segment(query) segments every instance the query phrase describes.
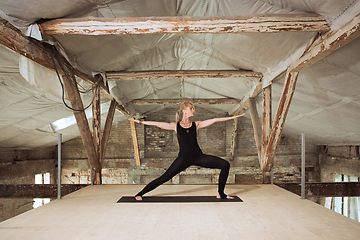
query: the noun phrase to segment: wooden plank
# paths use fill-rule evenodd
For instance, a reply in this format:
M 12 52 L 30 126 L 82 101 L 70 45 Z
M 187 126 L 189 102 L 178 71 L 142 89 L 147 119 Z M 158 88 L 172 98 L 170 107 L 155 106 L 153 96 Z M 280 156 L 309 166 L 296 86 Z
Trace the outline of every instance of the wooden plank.
M 259 117 L 256 106 L 256 102 L 254 98 L 250 98 L 249 101 L 249 106 L 251 117 L 254 133 L 255 142 L 256 144 L 259 162 L 260 164 L 261 158 L 262 140 L 262 133 L 261 126 L 260 122 Z
M 226 185 L 226 192 L 231 195 L 237 195 L 245 202 L 241 203 L 186 204 L 183 203 L 155 204 L 137 203 L 133 204 L 115 203 L 123 196 L 132 196 L 144 186 L 136 184 L 108 184 L 100 186 L 90 186 L 69 195 L 62 201 L 53 201 L 45 206 L 10 219 L 0 222 L 0 235 L 2 239 L 32 239 L 49 239 L 53 240 L 74 239 L 97 239 L 101 238 L 109 240 L 126 239 L 144 239 L 144 234 L 146 229 L 146 239 L 153 239 L 162 240 L 183 238 L 188 239 L 221 239 L 323 239 L 329 240 L 348 239 L 359 239 L 360 223 L 329 210 L 311 201 L 304 201 L 298 196 L 275 185 Z M 217 194 L 217 185 L 178 185 L 166 184 L 154 190 L 152 196 L 207 196 Z M 142 225 L 138 230 L 140 218 Z
M 129 105 L 151 105 L 166 104 L 173 105 L 180 104 L 184 101 L 190 101 L 197 105 L 206 104 L 206 105 L 227 104 L 239 104 L 240 102 L 239 100 L 235 99 L 228 98 L 208 99 L 196 99 L 184 98 L 182 99 L 135 99 L 127 103 Z
M 262 145 L 261 150 L 262 148 L 260 166 L 262 170 L 264 170 L 266 164 L 264 160 L 264 156 L 266 148 L 268 144 L 272 126 L 272 97 L 271 92 L 272 94 L 272 89 L 271 85 L 270 85 L 263 89 L 263 101 L 262 122 L 262 138 L 261 142 Z
M 124 71 L 120 72 L 106 72 L 106 78 L 108 81 L 123 80 L 145 80 L 169 78 L 183 79 L 184 78 L 263 78 L 261 73 L 245 70 L 153 70 L 149 71 L 136 71 L 128 72 Z
M 278 144 L 280 140 L 286 118 L 295 89 L 296 82 L 297 80 L 298 72 L 291 72 L 287 71 L 286 78 L 281 96 L 280 98 L 278 107 L 275 116 L 273 125 L 269 139 L 265 151 L 263 155 L 263 162 L 264 172 L 270 172 L 273 162 Z
M 136 162 L 136 166 L 140 166 L 140 158 L 138 144 L 136 132 L 135 123 L 136 122 L 130 121 L 131 130 L 132 134 L 133 143 L 135 158 Z
M 340 29 L 334 32 L 330 31 L 320 36 L 311 46 L 302 57 L 295 62 L 289 66 L 288 71 L 298 72 L 315 63 L 319 61 L 338 49 L 343 46 L 360 36 L 360 14 L 350 22 Z
M 25 197 L 34 198 L 56 198 L 57 196 L 58 184 L 21 184 L 19 185 L 0 185 L 0 198 L 15 198 L 19 197 L 21 198 Z M 63 196 L 80 189 L 89 186 L 86 184 L 61 184 L 61 196 Z
M 231 143 L 230 156 L 229 160 L 232 161 L 234 160 L 236 145 L 237 138 L 238 126 L 238 118 L 235 118 L 233 124 L 232 138 Z
M 360 197 L 360 182 L 325 182 L 317 183 L 313 182 L 311 183 L 305 183 L 305 187 L 306 197 Z M 300 183 L 276 183 L 276 185 L 281 187 L 291 192 L 301 196 L 301 187 Z
M 205 17 L 201 16 L 197 17 L 190 16 L 166 17 L 145 17 L 123 18 L 115 18 L 111 19 L 103 18 L 91 18 L 57 19 L 41 23 L 39 26 L 41 33 L 45 35 L 68 34 L 98 35 L 131 34 L 179 33 L 260 33 L 289 32 L 300 31 L 321 32 L 328 31 L 329 27 L 324 17 L 318 14 L 311 13 L 309 14 L 267 14 L 244 16 L 219 17 L 215 16 Z
M 103 162 L 105 157 L 106 149 L 108 141 L 110 134 L 112 124 L 115 112 L 116 106 L 116 101 L 112 99 L 106 120 L 103 133 L 102 136 L 101 143 L 101 147 L 100 164 L 101 166 Z
M 97 87 L 93 89 L 93 93 L 94 97 L 92 105 L 92 110 L 93 118 L 92 116 L 93 132 L 93 139 L 97 161 L 99 161 L 101 167 L 100 157 L 101 149 L 100 141 L 101 137 L 101 119 L 100 98 L 100 89 L 101 88 Z M 94 184 L 101 184 L 101 171 L 96 171 L 98 172 L 94 172 Z
M 89 164 L 93 171 L 97 172 L 101 172 L 101 167 L 99 163 L 98 159 L 96 155 L 96 151 L 92 137 L 92 136 L 85 112 L 86 111 L 73 111 L 79 130 L 82 141 L 89 161 Z M 69 79 L 67 77 L 63 76 L 64 81 L 63 82 L 69 99 L 71 104 L 72 108 L 78 110 L 84 109 L 84 108 L 80 94 L 78 90 L 77 83 L 74 75 L 70 74 Z

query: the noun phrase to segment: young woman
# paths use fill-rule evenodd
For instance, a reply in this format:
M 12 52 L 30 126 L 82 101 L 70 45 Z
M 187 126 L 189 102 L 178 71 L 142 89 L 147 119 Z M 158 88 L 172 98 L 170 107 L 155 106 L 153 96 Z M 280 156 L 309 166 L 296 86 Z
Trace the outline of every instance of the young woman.
M 156 126 L 163 129 L 176 131 L 180 150 L 178 156 L 164 174 L 151 182 L 146 186 L 135 196 L 136 200 L 141 201 L 144 194 L 151 191 L 160 185 L 166 182 L 179 173 L 183 171 L 192 165 L 208 168 L 222 169 L 221 170 L 219 177 L 217 198 L 230 199 L 234 198 L 230 196 L 227 196 L 224 192 L 225 185 L 227 180 L 230 166 L 229 162 L 225 160 L 215 156 L 203 154 L 198 144 L 196 134 L 197 130 L 204 128 L 218 122 L 234 119 L 246 115 L 244 114 L 230 117 L 216 118 L 201 121 L 191 122 L 190 119 L 194 114 L 195 111 L 193 103 L 189 102 L 183 102 L 176 114 L 176 122 L 168 123 L 163 122 L 145 121 L 130 119 L 129 120 L 142 124 Z

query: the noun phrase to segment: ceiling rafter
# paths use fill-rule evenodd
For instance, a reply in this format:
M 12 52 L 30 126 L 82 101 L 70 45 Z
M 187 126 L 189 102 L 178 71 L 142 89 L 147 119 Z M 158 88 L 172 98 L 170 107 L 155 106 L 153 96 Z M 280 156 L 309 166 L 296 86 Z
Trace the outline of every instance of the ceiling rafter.
M 69 34 L 98 35 L 131 34 L 179 33 L 258 33 L 306 31 L 311 32 L 324 32 L 330 29 L 324 17 L 318 14 L 312 13 L 307 14 L 267 14 L 243 16 L 221 17 L 216 16 L 204 17 L 192 17 L 188 16 L 174 17 L 154 17 L 120 18 L 84 18 L 57 19 L 39 23 L 39 27 L 42 34 L 46 35 Z
M 198 105 L 206 105 L 227 104 L 237 104 L 241 103 L 236 99 L 228 98 L 204 98 L 200 99 L 186 98 L 182 98 L 180 99 L 135 99 L 127 103 L 129 105 L 159 105 L 166 104 L 173 105 L 180 104 L 184 101 L 190 101 L 195 104 Z
M 357 16 L 351 21 L 340 29 L 336 31 L 329 31 L 321 35 L 307 50 L 300 58 L 288 67 L 288 72 L 297 72 L 302 70 L 306 68 L 319 61 L 338 49 L 360 36 L 360 16 Z M 262 92 L 262 83 L 258 83 L 256 87 L 252 92 L 242 99 L 240 107 L 233 113 L 236 114 L 240 113 L 246 110 L 249 107 L 248 100 L 251 97 L 255 97 Z
M 136 71 L 106 72 L 106 78 L 108 81 L 129 80 L 159 79 L 168 78 L 184 79 L 185 78 L 251 78 L 262 79 L 262 73 L 255 72 L 247 70 L 151 70 L 149 71 Z

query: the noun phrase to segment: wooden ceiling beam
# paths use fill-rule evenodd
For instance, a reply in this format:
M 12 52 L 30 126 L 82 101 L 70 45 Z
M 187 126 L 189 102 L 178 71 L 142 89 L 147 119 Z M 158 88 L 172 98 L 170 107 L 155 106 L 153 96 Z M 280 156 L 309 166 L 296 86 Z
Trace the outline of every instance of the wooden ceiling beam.
M 336 31 L 329 31 L 321 35 L 307 50 L 303 55 L 303 56 L 296 61 L 288 67 L 288 71 L 294 72 L 298 72 L 308 67 L 324 58 L 341 47 L 355 39 L 360 36 L 360 16 L 357 16 L 350 22 L 340 29 Z M 262 87 L 262 83 L 258 83 L 257 88 L 241 101 L 241 106 L 236 110 L 234 114 L 238 114 L 246 110 L 249 106 L 248 101 L 247 101 L 249 97 L 255 97 L 261 93 L 262 91 L 260 87 Z
M 125 71 L 119 72 L 106 72 L 106 78 L 108 81 L 125 80 L 149 80 L 153 79 L 174 78 L 178 79 L 191 78 L 251 78 L 262 79 L 262 73 L 255 72 L 247 70 L 152 70 L 150 71 L 133 71 L 129 72 Z
M 262 156 L 262 160 L 265 164 L 263 168 L 264 172 L 270 172 L 276 152 L 282 133 L 286 118 L 292 99 L 294 93 L 298 75 L 300 71 L 324 58 L 342 46 L 350 42 L 360 36 L 360 16 L 356 16 L 353 20 L 337 31 L 326 33 L 316 40 L 299 60 L 290 65 L 287 70 L 282 94 L 280 98 L 278 107 L 274 118 L 274 122 L 268 142 Z
M 160 17 L 114 18 L 110 19 L 106 18 L 83 18 L 57 19 L 44 22 L 38 24 L 41 32 L 44 35 L 71 34 L 94 35 L 138 34 L 176 33 L 263 33 L 286 32 L 302 31 L 315 32 L 324 32 L 330 29 L 324 17 L 318 14 L 312 13 L 307 14 L 264 14 L 258 15 L 222 17 L 210 16 L 192 17 L 194 16 Z
M 288 71 L 294 72 L 298 72 L 315 63 L 319 61 L 338 49 L 360 36 L 360 16 L 357 16 L 350 22 L 340 29 L 336 31 L 330 31 L 326 33 L 321 35 L 298 60 L 289 66 Z
M 52 58 L 54 58 L 57 53 L 65 69 L 68 69 L 73 72 L 73 74 L 82 79 L 93 85 L 98 83 L 98 78 L 89 75 L 72 67 L 70 63 L 60 54 L 54 51 L 56 50 L 48 44 L 29 37 L 23 35 L 19 30 L 14 27 L 7 21 L 1 18 L 0 19 L 0 44 L 1 44 L 19 54 L 45 67 L 54 71 L 54 66 Z M 103 81 L 99 81 L 99 85 L 101 88 L 103 94 L 111 100 L 113 99 Z M 122 106 L 117 103 L 116 108 L 125 115 L 130 116 L 129 112 Z M 60 68 L 58 70 L 60 74 L 64 74 Z
M 135 99 L 127 103 L 129 105 L 159 105 L 166 104 L 173 105 L 180 104 L 184 101 L 190 101 L 196 105 L 206 105 L 227 104 L 239 104 L 240 102 L 239 100 L 235 99 L 227 98 L 207 99 L 196 99 L 185 98 L 181 99 Z

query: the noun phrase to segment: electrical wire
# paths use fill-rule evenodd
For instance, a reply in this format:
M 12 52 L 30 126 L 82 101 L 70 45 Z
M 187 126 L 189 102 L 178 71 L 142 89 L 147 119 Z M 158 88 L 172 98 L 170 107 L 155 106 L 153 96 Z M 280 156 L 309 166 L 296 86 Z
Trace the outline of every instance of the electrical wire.
M 49 48 L 48 50 L 50 55 L 59 81 L 62 89 L 62 100 L 65 106 L 70 110 L 79 112 L 84 111 L 89 108 L 92 104 L 95 98 L 95 93 L 94 95 L 92 99 L 92 100 L 88 106 L 82 109 L 75 109 L 68 105 L 65 100 L 65 90 L 63 84 L 61 80 L 60 75 L 56 66 L 54 58 Z M 90 91 L 89 89 L 84 92 L 79 91 L 77 88 L 69 78 L 68 74 L 67 73 L 64 69 L 61 63 L 61 61 L 59 61 L 59 57 L 57 54 L 55 47 L 53 46 L 56 57 L 59 64 L 62 70 L 66 77 L 65 76 L 64 81 L 67 80 L 68 80 L 71 85 L 78 91 L 82 93 L 87 93 L 92 90 L 99 87 L 100 78 L 96 83 L 95 86 L 90 88 Z

